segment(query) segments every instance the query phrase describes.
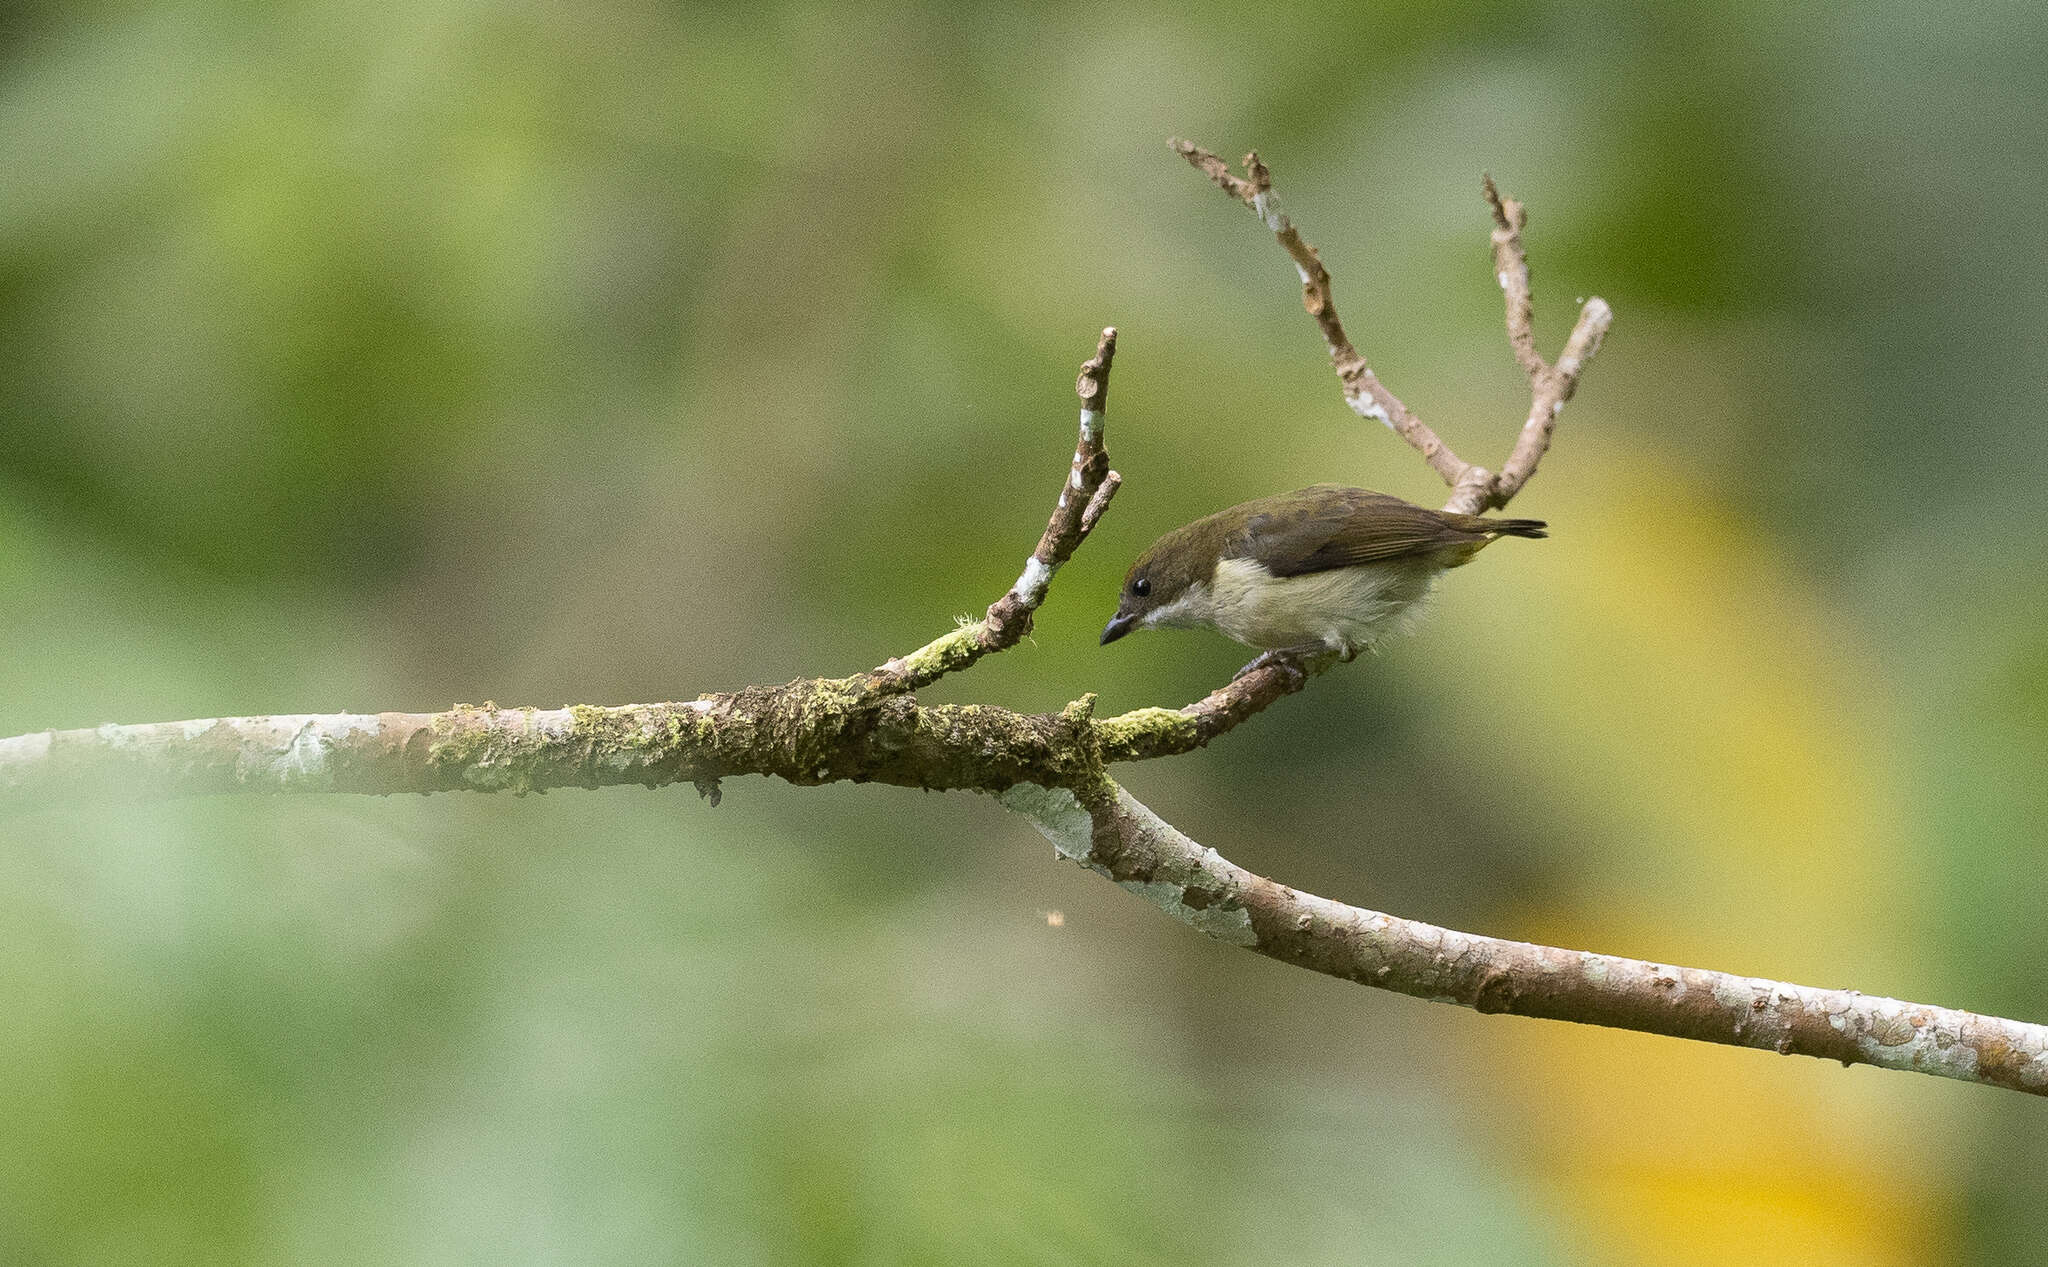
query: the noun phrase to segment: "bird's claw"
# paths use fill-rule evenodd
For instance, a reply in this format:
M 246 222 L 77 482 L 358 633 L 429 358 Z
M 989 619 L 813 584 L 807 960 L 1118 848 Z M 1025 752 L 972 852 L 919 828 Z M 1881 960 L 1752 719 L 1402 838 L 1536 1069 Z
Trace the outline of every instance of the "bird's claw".
M 1267 667 L 1277 667 L 1295 674 L 1302 673 L 1299 650 L 1292 648 L 1268 650 L 1240 668 L 1231 680 L 1235 681 Z

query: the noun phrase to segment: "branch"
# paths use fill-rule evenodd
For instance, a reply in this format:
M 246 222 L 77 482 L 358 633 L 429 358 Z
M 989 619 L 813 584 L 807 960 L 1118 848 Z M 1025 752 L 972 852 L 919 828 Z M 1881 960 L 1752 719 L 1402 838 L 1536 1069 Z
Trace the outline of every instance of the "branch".
M 1220 157 L 1177 137 L 1168 144 L 1227 193 L 1247 205 L 1273 233 L 1294 262 L 1302 284 L 1304 305 L 1323 334 L 1347 404 L 1357 415 L 1382 422 L 1417 449 L 1448 485 L 1457 486 L 1471 469 L 1384 385 L 1346 335 L 1335 307 L 1330 275 L 1320 260 L 1319 253 L 1300 236 L 1272 190 L 1270 173 L 1254 152 L 1245 157 L 1246 178 L 1235 177 Z
M 765 773 L 802 785 L 847 780 L 999 792 L 1002 804 L 1032 820 L 1063 854 L 1130 889 L 1202 933 L 1301 967 L 1415 997 L 1471 1007 L 1909 1070 L 2048 1095 L 2048 1027 L 1888 999 L 1472 935 L 1374 912 L 1303 893 L 1246 871 L 1184 836 L 1103 775 L 1117 724 L 1142 731 L 1138 713 L 1094 723 L 1089 695 L 1056 714 L 1025 715 L 987 706 L 923 707 L 900 695 L 869 706 L 843 682 L 805 681 L 676 704 L 547 710 L 464 707 L 440 714 L 285 716 L 98 728 L 0 739 L 0 798 L 73 793 L 114 784 L 131 793 L 520 791 L 690 781 L 716 800 L 718 777 Z
M 1319 256 L 1280 209 L 1269 171 L 1254 152 L 1245 156 L 1243 178 L 1233 174 L 1223 159 L 1178 137 L 1168 144 L 1226 193 L 1252 209 L 1291 257 L 1302 280 L 1304 304 L 1324 336 L 1348 406 L 1362 417 L 1380 420 L 1415 448 L 1453 491 L 1444 509 L 1471 514 L 1505 507 L 1532 475 L 1549 445 L 1557 419 L 1612 323 L 1612 309 L 1598 297 L 1587 300 L 1557 365 L 1551 366 L 1535 351 L 1529 270 L 1520 235 L 1527 219 L 1521 203 L 1502 198 L 1489 175 L 1482 184 L 1496 224 L 1492 236 L 1497 278 L 1505 296 L 1507 332 L 1513 353 L 1532 383 L 1532 403 L 1514 449 L 1499 475 L 1464 461 L 1382 384 L 1347 337 L 1335 309 L 1330 276 Z
M 806 786 L 838 781 L 875 782 L 929 789 L 999 791 L 1025 779 L 1065 785 L 1091 768 L 1069 713 L 1092 706 L 1092 695 L 1060 714 L 1024 714 L 983 705 L 923 706 L 907 696 L 873 693 L 857 678 L 801 680 L 676 703 L 547 709 L 460 705 L 441 713 L 323 714 L 210 719 L 49 732 L 0 739 L 0 799 L 30 802 L 85 795 L 189 795 L 238 792 L 428 793 L 454 791 L 528 791 L 687 782 L 715 800 L 721 778 L 758 773 Z
M 1548 448 L 1563 405 L 1575 394 L 1582 372 L 1599 349 L 1613 318 L 1612 309 L 1598 296 L 1586 301 L 1556 365 L 1548 364 L 1535 350 L 1530 272 L 1521 238 L 1527 215 L 1521 202 L 1502 197 L 1490 175 L 1483 177 L 1483 191 L 1496 224 L 1491 234 L 1498 280 L 1504 295 L 1506 325 L 1510 344 L 1532 387 L 1531 407 L 1511 455 L 1481 501 L 1457 508 L 1473 513 L 1492 507 L 1504 507 L 1529 479 Z
M 1166 824 L 1107 777 L 1106 765 L 1192 751 L 1303 686 L 1330 658 L 1270 658 L 1200 701 L 1177 710 L 1148 708 L 1097 721 L 1091 694 L 1052 714 L 1022 714 L 989 705 L 921 706 L 911 692 L 1022 639 L 1055 573 L 1093 529 L 1119 484 L 1102 439 L 1114 329 L 1082 368 L 1080 436 L 1053 514 L 1016 583 L 978 620 L 863 674 L 745 689 L 680 703 L 551 709 L 458 706 L 444 713 L 328 714 L 219 719 L 47 732 L 0 740 L 0 798 L 21 801 L 114 788 L 127 793 L 541 791 L 551 788 L 691 782 L 716 805 L 721 778 L 761 773 L 806 786 L 840 780 L 988 791 L 1036 823 L 1064 855 L 1108 877 L 1208 935 L 1319 972 L 1435 1001 L 1905 1069 L 2048 1095 L 2048 1028 L 1940 1008 L 1458 933 L 1301 893 L 1238 868 Z M 1612 319 L 1605 303 L 1589 300 L 1556 366 L 1535 354 L 1520 207 L 1487 185 L 1511 347 L 1532 383 L 1532 411 L 1499 478 L 1459 461 L 1379 383 L 1347 340 L 1330 299 L 1329 275 L 1272 199 L 1269 172 L 1252 157 L 1241 179 L 1214 157 L 1182 142 L 1176 148 L 1262 217 L 1300 267 L 1306 296 L 1354 409 L 1392 425 L 1453 485 L 1452 508 L 1503 506 L 1535 471 L 1562 407 Z
M 1078 439 L 1070 468 L 1046 528 L 1015 584 L 987 610 L 984 619 L 964 626 L 903 657 L 894 658 L 857 680 L 862 690 L 884 694 L 913 692 L 950 672 L 969 667 L 985 655 L 1010 648 L 1030 632 L 1034 612 L 1042 604 L 1053 576 L 1090 534 L 1121 485 L 1121 476 L 1110 468 L 1104 434 L 1108 385 L 1118 332 L 1112 327 L 1102 330 L 1094 355 L 1082 365 L 1075 387 L 1081 402 Z
M 1103 761 L 1110 763 L 1142 760 L 1182 754 L 1202 747 L 1285 696 L 1300 691 L 1336 658 L 1332 654 L 1303 659 L 1285 656 L 1264 657 L 1245 672 L 1201 700 L 1177 710 L 1158 708 L 1140 709 L 1101 721 L 1097 727 Z
M 1070 790 L 1023 786 L 1002 794 L 1001 803 L 1030 819 L 1062 855 L 1110 879 L 1210 937 L 1313 971 L 1430 1001 L 1451 1002 L 1482 1012 L 1540 1017 L 1916 1072 L 2048 1095 L 2048 1027 L 1892 999 L 1479 936 L 1379 913 L 1293 890 L 1237 866 L 1182 834 L 1107 779 L 1084 803 Z
M 1027 715 L 983 705 L 922 707 L 909 693 L 1021 641 L 1055 574 L 1096 526 L 1122 480 L 1109 466 L 1104 434 L 1108 384 L 1118 332 L 1106 327 L 1075 382 L 1081 405 L 1077 445 L 1049 522 L 1018 579 L 983 617 L 868 672 L 838 679 L 807 679 L 676 703 L 547 709 L 460 705 L 441 713 L 316 714 L 210 719 L 46 732 L 0 740 L 0 798 L 29 801 L 89 793 L 181 795 L 238 791 L 391 793 L 472 790 L 530 791 L 689 782 L 716 805 L 725 777 L 758 773 L 806 786 L 842 780 L 998 792 L 1027 779 L 1059 786 L 1100 767 L 1089 695 L 1057 714 Z

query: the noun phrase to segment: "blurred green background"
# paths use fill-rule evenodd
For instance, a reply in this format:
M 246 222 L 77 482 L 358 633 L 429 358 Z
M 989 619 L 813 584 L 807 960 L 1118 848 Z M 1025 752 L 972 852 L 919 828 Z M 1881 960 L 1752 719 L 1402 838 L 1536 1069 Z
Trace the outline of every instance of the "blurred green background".
M 1321 894 L 1469 929 L 2048 1020 L 2042 814 L 2048 809 L 2048 409 L 2047 20 L 2036 6 L 1408 4 L 694 9 L 645 3 L 10 3 L 0 21 L 0 732 L 233 714 L 650 700 L 873 665 L 999 595 L 1035 540 L 1073 440 L 1072 375 L 1104 323 L 1122 327 L 1109 439 L 1128 486 L 1022 646 L 927 695 L 1045 709 L 1095 689 L 1107 710 L 1196 698 L 1246 657 L 1219 638 L 1166 634 L 1096 647 L 1123 566 L 1159 531 L 1233 500 L 1327 479 L 1441 500 L 1416 456 L 1344 410 L 1286 260 L 1259 227 L 1166 150 L 1169 134 L 1268 158 L 1376 369 L 1468 458 L 1498 464 L 1527 400 L 1501 331 L 1478 174 L 1526 201 L 1544 350 L 1597 291 L 1619 321 L 1517 510 L 1555 527 L 1454 576 L 1420 635 L 1330 676 L 1200 755 L 1126 771 L 1134 792 L 1235 861 Z M 504 798 L 219 800 L 10 813 L 0 827 L 0 1259 L 10 1263 L 441 1262 L 1609 1263 L 2025 1261 L 2048 1231 L 2048 1104 L 1977 1086 L 1435 1007 L 1326 980 L 1209 943 L 1070 865 L 986 799 L 736 780 L 715 812 L 687 788 Z

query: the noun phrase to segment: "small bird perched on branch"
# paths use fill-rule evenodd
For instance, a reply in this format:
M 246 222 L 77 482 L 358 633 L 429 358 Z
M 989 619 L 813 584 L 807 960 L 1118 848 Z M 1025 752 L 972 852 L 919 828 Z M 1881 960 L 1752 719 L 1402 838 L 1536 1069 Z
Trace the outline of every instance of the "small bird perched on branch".
M 1532 519 L 1499 519 L 1428 509 L 1383 493 L 1326 484 L 1246 502 L 1195 521 L 1163 536 L 1141 555 L 1126 575 L 1117 611 L 1100 638 L 1105 645 L 1140 627 L 1210 627 L 1241 643 L 1275 652 L 1333 651 L 1348 659 L 1402 628 L 1442 571 L 1468 562 L 1479 550 L 1502 536 L 1543 538 L 1547 524 Z

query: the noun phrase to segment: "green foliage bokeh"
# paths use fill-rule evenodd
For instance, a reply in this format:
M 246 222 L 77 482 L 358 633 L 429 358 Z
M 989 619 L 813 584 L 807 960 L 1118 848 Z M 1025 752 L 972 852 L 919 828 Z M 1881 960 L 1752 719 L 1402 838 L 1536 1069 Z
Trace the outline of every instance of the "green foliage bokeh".
M 1527 398 L 1501 333 L 1478 173 L 1528 203 L 1541 343 L 1554 351 L 1584 294 L 1611 301 L 1617 328 L 1517 511 L 1552 520 L 1552 541 L 1508 544 L 1453 578 L 1423 630 L 1189 759 L 1129 772 L 1132 788 L 1200 840 L 1303 889 L 1466 928 L 2041 1018 L 2048 593 L 2036 531 L 2046 486 L 2047 25 L 2032 6 L 1325 5 L 1088 7 L 227 3 L 17 5 L 0 28 L 0 732 L 217 715 L 647 700 L 862 667 L 922 642 L 1003 591 L 1041 528 L 1073 437 L 1072 374 L 1104 323 L 1121 327 L 1109 443 L 1128 486 L 1022 646 L 931 693 L 1038 710 L 1095 689 L 1113 709 L 1194 698 L 1245 658 L 1221 640 L 1160 635 L 1095 647 L 1122 566 L 1157 532 L 1229 501 L 1327 478 L 1430 499 L 1431 474 L 1391 437 L 1345 412 L 1278 248 L 1164 147 L 1169 134 L 1267 158 L 1379 373 L 1470 459 L 1498 463 Z M 0 820 L 0 1257 L 10 1262 L 1710 1262 L 1773 1246 L 1809 1262 L 2011 1261 L 2040 1242 L 2048 1118 L 2037 1102 L 1980 1088 L 1469 1014 L 1364 992 L 1208 944 L 1061 862 L 1016 820 L 977 798 L 734 781 L 715 812 L 688 790 L 359 802 L 304 799 L 62 807 Z

